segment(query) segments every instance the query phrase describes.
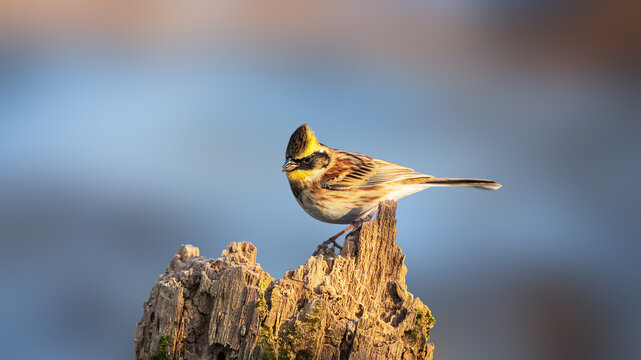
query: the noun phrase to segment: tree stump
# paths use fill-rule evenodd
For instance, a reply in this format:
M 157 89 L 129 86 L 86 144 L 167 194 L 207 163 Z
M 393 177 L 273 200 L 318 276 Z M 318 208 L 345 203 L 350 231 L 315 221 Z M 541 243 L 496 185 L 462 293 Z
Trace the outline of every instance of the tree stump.
M 377 218 L 364 224 L 360 230 L 347 236 L 344 246 L 338 255 L 328 250 L 324 254 L 309 258 L 305 264 L 288 271 L 282 279 L 275 280 L 256 263 L 257 249 L 250 242 L 230 243 L 219 259 L 207 259 L 199 256 L 199 249 L 190 245 L 182 245 L 151 291 L 148 301 L 143 304 L 144 315 L 135 328 L 135 353 L 137 359 L 426 359 L 432 359 L 433 345 L 426 343 L 434 320 L 428 307 L 406 290 L 405 277 L 407 272 L 402 251 L 396 244 L 396 202 L 388 201 L 380 204 Z

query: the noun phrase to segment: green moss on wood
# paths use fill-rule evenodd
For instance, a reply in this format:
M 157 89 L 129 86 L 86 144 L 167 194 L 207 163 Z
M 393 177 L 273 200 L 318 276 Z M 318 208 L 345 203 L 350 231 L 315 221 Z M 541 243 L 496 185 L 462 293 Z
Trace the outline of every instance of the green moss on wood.
M 265 294 L 267 288 L 272 282 L 274 280 L 267 276 L 260 279 L 258 286 L 259 292 L 259 299 L 256 303 L 256 308 L 264 307 L 266 305 Z
M 155 352 L 151 355 L 150 360 L 169 360 L 171 355 L 169 350 L 172 345 L 173 340 L 172 335 L 168 334 L 160 336 L 158 347 Z
M 416 309 L 417 313 L 415 318 L 414 325 L 410 332 L 410 335 L 414 341 L 417 341 L 420 334 L 425 333 L 425 340 L 426 342 L 430 335 L 430 329 L 434 326 L 435 320 L 428 308 L 424 309 Z
M 263 347 L 262 360 L 277 360 L 277 357 L 275 352 L 270 342 L 263 342 Z
M 324 305 L 323 301 L 316 301 L 305 317 L 299 319 L 295 319 L 284 327 L 280 332 L 275 334 L 272 328 L 263 324 L 260 329 L 259 335 L 263 351 L 262 360 L 289 360 L 293 359 L 298 360 L 310 360 L 314 358 L 318 338 L 317 333 L 320 327 Z
M 302 350 L 297 352 L 295 356 L 295 360 L 312 360 L 314 357 L 314 353 L 312 350 L 308 349 L 304 349 Z
M 310 312 L 303 320 L 303 322 L 307 323 L 314 327 L 318 325 L 320 325 L 322 312 L 324 304 L 325 303 L 321 300 L 320 300 L 315 303 L 313 308 Z

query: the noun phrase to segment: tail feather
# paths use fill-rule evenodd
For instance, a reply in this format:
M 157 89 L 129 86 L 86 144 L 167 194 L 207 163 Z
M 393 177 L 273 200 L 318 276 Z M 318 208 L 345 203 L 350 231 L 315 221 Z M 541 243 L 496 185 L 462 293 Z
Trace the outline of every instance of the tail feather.
M 479 179 L 469 179 L 447 178 L 442 178 L 427 176 L 429 177 L 423 177 L 408 179 L 404 180 L 403 183 L 408 184 L 428 184 L 432 186 L 440 186 L 444 187 L 457 186 L 469 187 L 488 190 L 497 190 L 502 186 L 496 182 L 491 180 Z
M 500 189 L 501 185 L 495 181 L 482 179 L 468 179 L 446 178 L 441 178 L 431 177 L 426 179 L 425 183 L 435 186 L 456 186 L 471 187 L 480 189 L 491 190 L 495 190 Z

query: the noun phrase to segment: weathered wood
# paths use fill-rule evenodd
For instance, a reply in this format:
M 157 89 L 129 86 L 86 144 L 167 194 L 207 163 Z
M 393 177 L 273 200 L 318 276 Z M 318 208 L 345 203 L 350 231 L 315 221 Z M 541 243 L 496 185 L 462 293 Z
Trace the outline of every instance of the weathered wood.
M 230 243 L 220 258 L 208 260 L 199 256 L 199 249 L 189 245 L 183 245 L 152 289 L 141 320 L 136 326 L 135 349 L 137 359 L 419 359 L 432 359 L 433 345 L 426 343 L 434 320 L 428 307 L 408 292 L 405 282 L 406 269 L 402 252 L 396 244 L 396 202 L 389 201 L 380 205 L 377 218 L 364 224 L 360 232 L 349 234 L 339 255 L 328 252 L 309 258 L 305 264 L 288 271 L 282 279 L 275 280 L 256 263 L 256 248 L 250 242 Z

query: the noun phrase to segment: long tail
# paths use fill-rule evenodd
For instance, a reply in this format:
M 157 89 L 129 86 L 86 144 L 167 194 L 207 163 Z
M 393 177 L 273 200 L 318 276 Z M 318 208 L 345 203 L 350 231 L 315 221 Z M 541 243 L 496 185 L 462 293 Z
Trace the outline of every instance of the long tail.
M 411 183 L 417 183 L 428 184 L 432 186 L 441 186 L 445 187 L 454 186 L 460 186 L 469 187 L 488 190 L 495 190 L 500 189 L 501 185 L 495 181 L 482 179 L 465 179 L 449 178 L 427 177 L 423 177 L 419 178 L 411 179 Z
M 502 186 L 496 182 L 491 180 L 479 179 L 468 179 L 446 178 L 440 178 L 432 177 L 427 179 L 426 183 L 435 186 L 459 186 L 470 187 L 488 190 L 496 190 Z

